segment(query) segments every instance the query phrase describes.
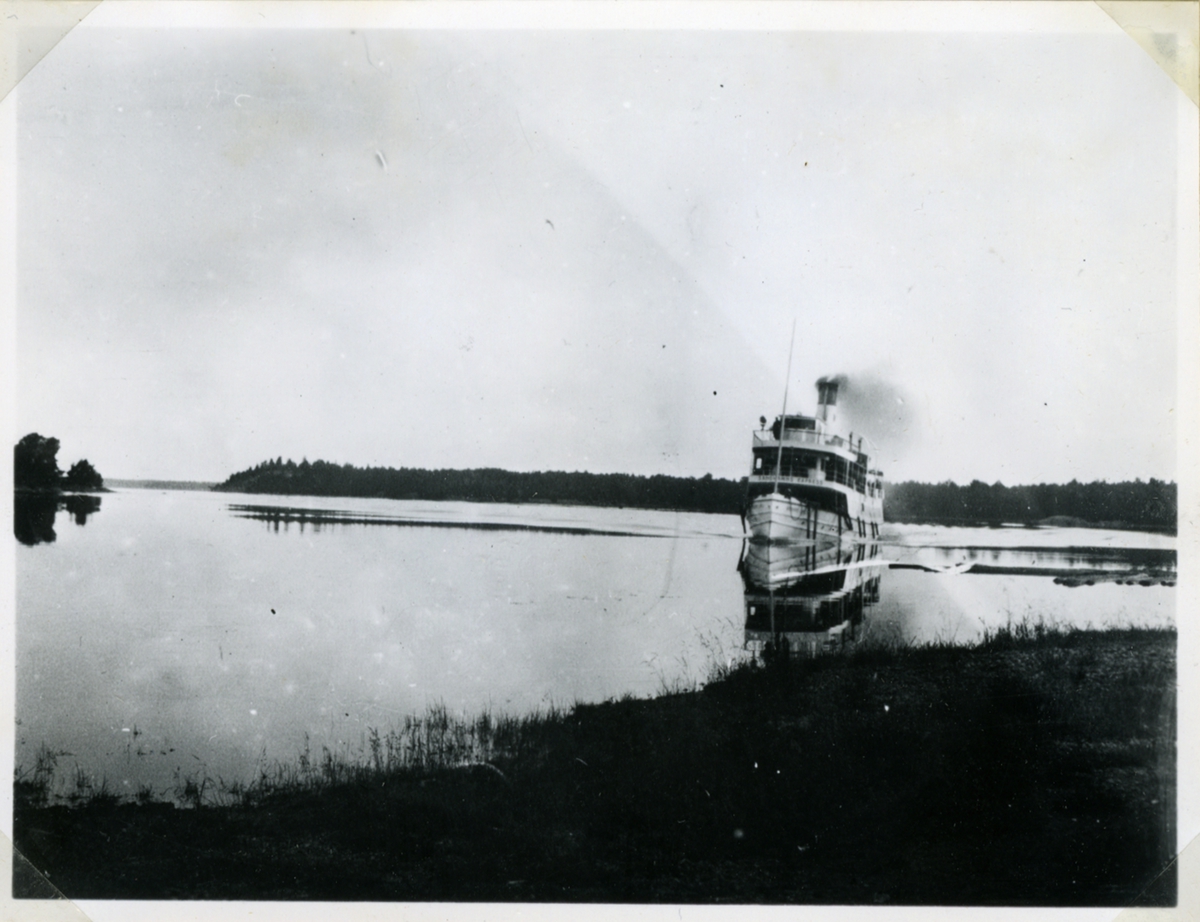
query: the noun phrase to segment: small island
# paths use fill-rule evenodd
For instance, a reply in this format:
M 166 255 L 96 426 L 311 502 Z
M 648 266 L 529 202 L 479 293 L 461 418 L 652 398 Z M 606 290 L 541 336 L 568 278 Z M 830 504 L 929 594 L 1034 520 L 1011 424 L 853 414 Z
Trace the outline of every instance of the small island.
M 59 439 L 43 436 L 35 432 L 22 437 L 14 447 L 14 534 L 18 541 L 28 546 L 55 541 L 57 536 L 53 527 L 58 510 L 65 509 L 79 526 L 85 524 L 88 516 L 99 511 L 101 499 L 94 494 L 107 492 L 101 475 L 87 459 L 76 461 L 65 474 L 58 468 L 57 455 L 60 446 Z
M 19 492 L 49 493 L 53 494 L 106 492 L 102 477 L 87 459 L 82 459 L 74 463 L 66 473 L 61 472 L 56 461 L 60 444 L 57 438 L 42 436 L 35 432 L 22 437 L 14 447 L 14 489 Z

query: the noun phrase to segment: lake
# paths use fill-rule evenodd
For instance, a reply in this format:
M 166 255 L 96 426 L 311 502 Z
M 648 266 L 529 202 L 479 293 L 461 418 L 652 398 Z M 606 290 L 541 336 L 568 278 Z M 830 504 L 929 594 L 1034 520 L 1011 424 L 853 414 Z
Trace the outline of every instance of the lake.
M 370 727 L 383 731 L 435 705 L 469 717 L 485 710 L 514 714 L 625 695 L 646 696 L 703 682 L 713 668 L 751 655 L 754 601 L 741 525 L 737 517 L 627 509 L 298 497 L 124 489 L 90 502 L 19 510 L 17 529 L 17 767 L 31 770 L 42 748 L 59 754 L 56 792 L 69 794 L 77 768 L 96 783 L 130 796 L 144 785 L 167 797 L 188 778 L 249 782 L 260 764 L 294 761 L 304 749 L 360 752 Z M 1155 534 L 1079 528 L 957 528 L 887 524 L 866 581 L 826 576 L 817 605 L 855 606 L 857 634 L 900 641 L 966 643 L 1015 620 L 1098 627 L 1174 625 L 1174 538 Z M 796 604 L 797 587 L 778 588 Z

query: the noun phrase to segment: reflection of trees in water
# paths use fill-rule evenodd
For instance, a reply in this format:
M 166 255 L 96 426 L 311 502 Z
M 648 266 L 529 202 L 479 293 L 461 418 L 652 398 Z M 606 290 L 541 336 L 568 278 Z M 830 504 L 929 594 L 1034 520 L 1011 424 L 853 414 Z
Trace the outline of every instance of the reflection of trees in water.
M 16 493 L 14 497 L 14 533 L 17 540 L 26 545 L 32 546 L 37 544 L 54 542 L 57 536 L 54 528 L 57 511 L 64 508 L 73 518 L 77 525 L 85 525 L 88 516 L 99 511 L 101 503 L 100 497 L 87 495 L 60 496 Z
M 87 516 L 98 512 L 101 504 L 100 498 L 96 496 L 84 495 L 71 495 L 64 498 L 62 502 L 63 506 L 74 518 L 77 525 L 86 525 Z
M 14 533 L 18 541 L 30 546 L 45 542 L 52 542 L 56 540 L 54 525 L 58 502 L 57 497 L 15 494 L 14 499 Z

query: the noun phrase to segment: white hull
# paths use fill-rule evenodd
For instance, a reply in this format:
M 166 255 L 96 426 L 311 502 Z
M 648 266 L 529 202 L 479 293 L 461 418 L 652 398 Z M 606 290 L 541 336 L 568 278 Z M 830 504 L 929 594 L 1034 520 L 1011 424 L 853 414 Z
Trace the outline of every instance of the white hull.
M 778 493 L 773 493 L 752 499 L 746 514 L 747 525 L 753 538 L 773 542 L 796 542 L 814 538 L 821 512 L 809 504 Z M 827 521 L 835 517 L 827 515 L 822 530 L 828 531 L 832 527 L 840 528 L 840 523 Z
M 854 503 L 855 498 L 851 495 L 847 514 L 841 515 L 811 502 L 776 492 L 752 498 L 746 510 L 746 523 L 753 540 L 774 543 L 792 543 L 816 541 L 822 548 L 831 544 L 877 539 L 882 516 L 876 508 L 879 504 Z

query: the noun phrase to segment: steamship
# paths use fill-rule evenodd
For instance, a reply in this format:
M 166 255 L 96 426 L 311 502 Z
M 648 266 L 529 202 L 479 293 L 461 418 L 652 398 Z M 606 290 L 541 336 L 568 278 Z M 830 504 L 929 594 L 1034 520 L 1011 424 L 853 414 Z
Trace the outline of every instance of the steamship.
M 752 439 L 753 464 L 748 481 L 744 518 L 753 542 L 797 543 L 819 548 L 877 540 L 883 519 L 883 472 L 872 468 L 862 434 L 843 433 L 838 421 L 837 408 L 839 384 L 836 379 L 822 378 L 817 382 L 818 400 L 816 416 L 790 415 L 785 410 L 768 429 L 764 416 Z

